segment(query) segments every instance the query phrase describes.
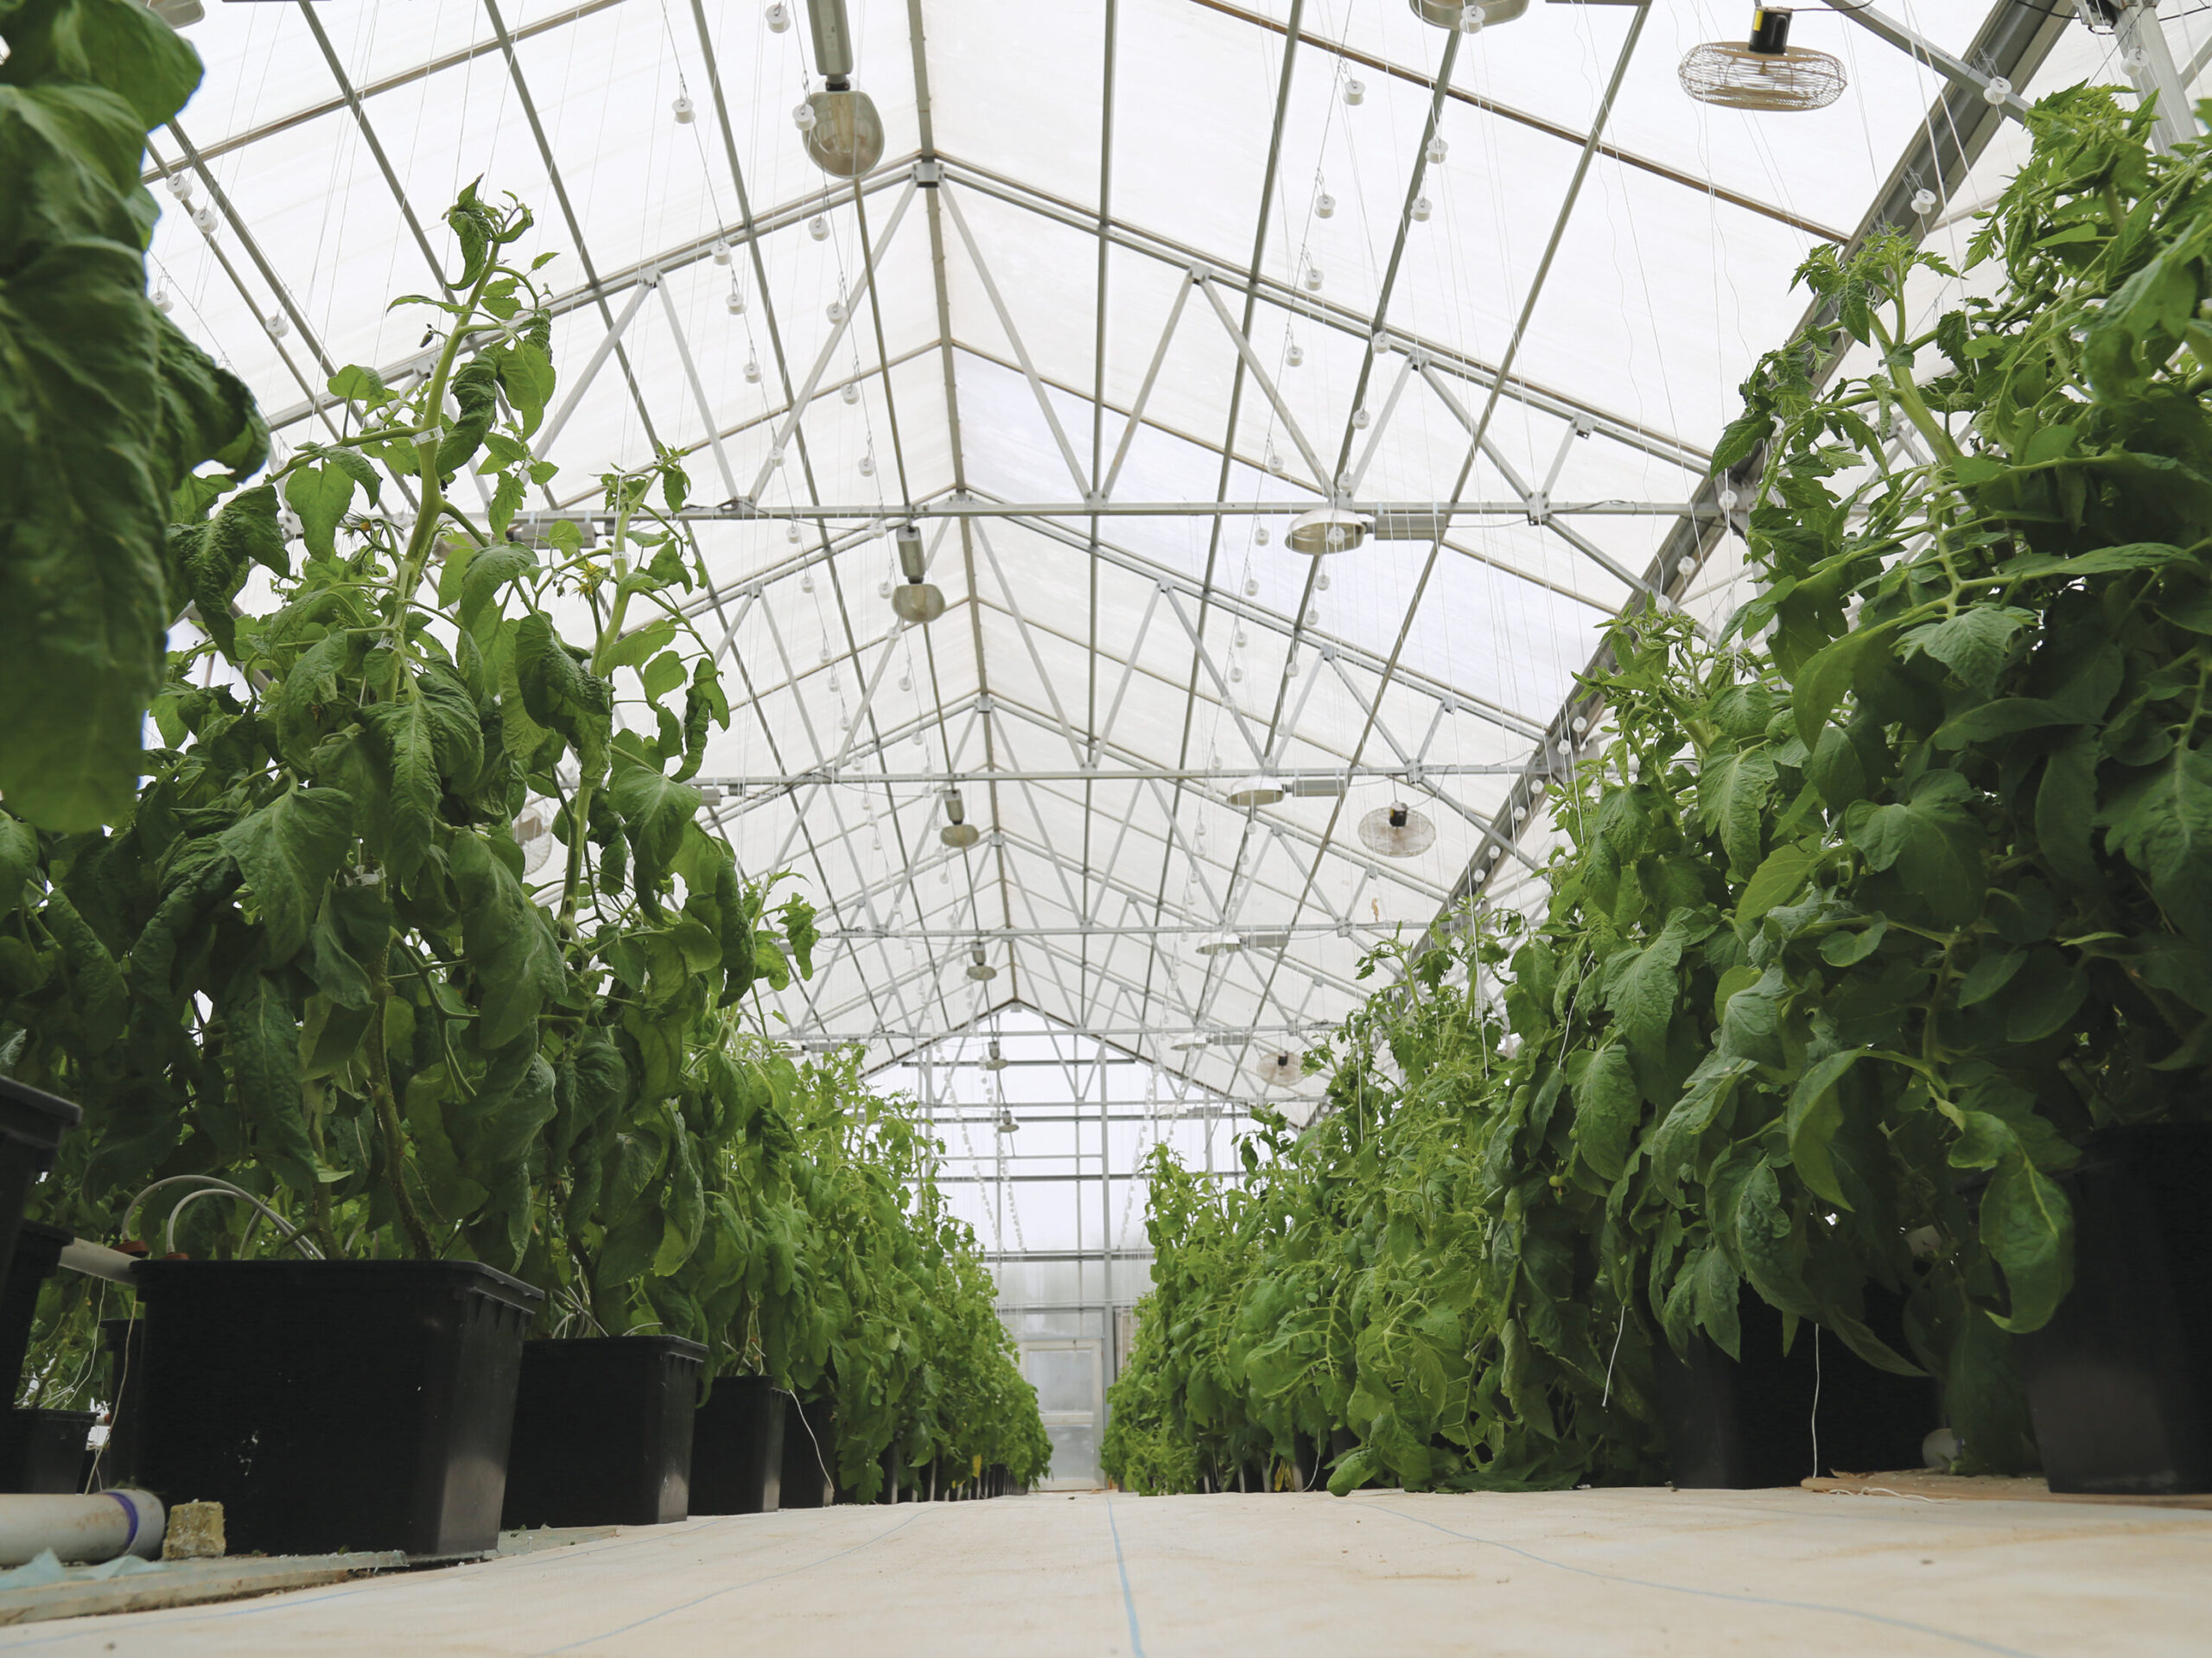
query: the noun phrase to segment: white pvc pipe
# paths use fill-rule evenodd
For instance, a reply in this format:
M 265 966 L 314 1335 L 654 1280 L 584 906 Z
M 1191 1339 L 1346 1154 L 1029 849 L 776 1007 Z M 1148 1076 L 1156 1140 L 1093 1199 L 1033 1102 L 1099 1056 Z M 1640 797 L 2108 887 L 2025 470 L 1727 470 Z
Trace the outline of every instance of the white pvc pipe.
M 21 1566 L 49 1548 L 64 1562 L 100 1562 L 127 1553 L 149 1559 L 159 1557 L 167 1518 L 161 1502 L 146 1491 L 115 1490 L 86 1496 L 17 1494 L 0 1495 L 0 1566 Z

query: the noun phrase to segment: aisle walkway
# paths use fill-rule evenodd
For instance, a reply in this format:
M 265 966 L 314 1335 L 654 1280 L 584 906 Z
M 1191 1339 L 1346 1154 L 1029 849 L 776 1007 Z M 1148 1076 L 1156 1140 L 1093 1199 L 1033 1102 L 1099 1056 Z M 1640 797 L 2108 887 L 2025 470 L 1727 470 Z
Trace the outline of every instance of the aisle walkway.
M 1500 1496 L 1031 1496 L 967 1504 L 844 1509 L 691 1521 L 475 1566 L 394 1577 L 232 1605 L 35 1625 L 0 1631 L 0 1653 L 141 1655 L 373 1655 L 386 1658 L 522 1658 L 525 1655 L 796 1655 L 804 1658 L 1246 1654 L 1358 1655 L 1826 1654 L 2202 1654 L 2212 1650 L 2212 1514 L 2019 1502 L 1934 1502 L 1869 1496 L 1632 1490 Z

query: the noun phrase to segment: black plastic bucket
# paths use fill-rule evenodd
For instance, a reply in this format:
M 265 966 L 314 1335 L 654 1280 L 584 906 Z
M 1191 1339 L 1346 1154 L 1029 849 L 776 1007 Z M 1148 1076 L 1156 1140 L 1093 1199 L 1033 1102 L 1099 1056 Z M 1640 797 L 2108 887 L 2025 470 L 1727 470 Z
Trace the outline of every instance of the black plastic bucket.
M 0 1076 L 0 1282 L 7 1279 L 17 1235 L 31 1191 L 40 1174 L 50 1167 L 62 1134 L 79 1124 L 82 1113 L 77 1105 Z
M 423 1559 L 481 1553 L 496 1547 L 524 1336 L 543 1293 L 480 1263 L 461 1261 L 151 1261 L 137 1267 L 143 1338 L 143 1448 L 146 1485 L 166 1501 L 221 1501 L 231 1552 L 305 1553 L 396 1549 Z
M 833 1402 L 826 1398 L 787 1403 L 779 1489 L 780 1509 L 808 1509 L 831 1506 L 836 1501 L 836 1452 Z
M 786 1396 L 764 1376 L 725 1376 L 715 1379 L 707 1400 L 698 1407 L 694 1419 L 690 1498 L 693 1514 L 717 1515 L 774 1512 L 779 1509 L 786 1422 Z
M 0 1413 L 0 1490 L 10 1493 L 73 1494 L 81 1490 L 88 1434 L 98 1416 L 92 1412 L 45 1409 L 10 1409 Z
M 12 1259 L 0 1288 L 0 1382 L 4 1383 L 5 1394 L 0 1403 L 13 1402 L 21 1384 L 21 1372 L 30 1343 L 38 1299 L 46 1282 L 56 1273 L 61 1251 L 73 1238 L 70 1231 L 36 1222 L 21 1223 Z
M 2168 1496 L 2212 1490 L 2212 1127 L 2174 1125 L 2113 1129 L 2091 1137 L 2076 1167 L 2054 1177 L 2070 1199 L 2075 1228 L 2074 1286 L 2044 1329 L 2016 1338 L 2014 1346 L 2049 1485 L 2055 1493 Z
M 1657 1404 L 1675 1484 L 1687 1488 L 1751 1489 L 1797 1484 L 1808 1477 L 1839 1469 L 1858 1472 L 1920 1468 L 1924 1436 L 1940 1421 L 1936 1389 L 1929 1379 L 1899 1376 L 1867 1364 L 1832 1334 L 1802 1320 L 1789 1353 L 1782 1351 L 1783 1314 L 1746 1288 L 1738 1298 L 1741 1361 L 1733 1360 L 1701 1333 L 1693 1337 L 1686 1363 L 1662 1337 L 1656 1345 Z M 1869 1322 L 1880 1335 L 1894 1322 L 1901 1339 L 1901 1303 L 1869 1290 Z
M 650 1335 L 531 1341 L 524 1344 L 502 1518 L 505 1528 L 609 1524 L 648 1525 L 682 1521 L 690 1511 L 696 1395 L 707 1349 L 674 1335 Z

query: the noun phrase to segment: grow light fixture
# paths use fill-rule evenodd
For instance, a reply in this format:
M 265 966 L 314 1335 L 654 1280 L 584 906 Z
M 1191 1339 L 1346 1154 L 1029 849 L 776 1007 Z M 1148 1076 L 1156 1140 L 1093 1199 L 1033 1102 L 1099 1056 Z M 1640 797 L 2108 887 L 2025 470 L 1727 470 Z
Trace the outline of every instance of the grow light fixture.
M 809 157 L 831 176 L 855 180 L 866 175 L 881 160 L 885 144 L 885 128 L 870 97 L 849 87 L 854 64 L 852 35 L 844 0 L 809 0 L 808 10 L 817 67 L 825 79 L 825 90 L 810 94 L 803 108 L 811 111 L 812 121 L 803 125 L 803 143 Z
M 1836 101 L 1848 84 L 1841 62 L 1830 54 L 1788 44 L 1792 10 L 1762 5 L 1754 9 L 1750 39 L 1744 44 L 1710 42 L 1695 47 L 1681 61 L 1677 72 L 1684 92 L 1698 101 L 1741 110 L 1781 111 L 1819 110 Z
M 1312 556 L 1350 550 L 1363 543 L 1370 527 L 1367 520 L 1348 511 L 1333 507 L 1313 509 L 1294 519 L 1287 537 L 1291 550 Z
M 987 1058 L 982 1062 L 983 1069 L 993 1071 L 1003 1070 L 1009 1062 L 1002 1056 L 1000 1042 L 994 1039 L 988 1042 Z
M 1427 816 L 1400 803 L 1370 811 L 1361 821 L 1357 833 L 1362 844 L 1373 852 L 1393 858 L 1412 857 L 1427 849 L 1435 839 L 1434 825 Z
M 206 15 L 200 0 L 148 0 L 149 7 L 161 20 L 173 29 L 180 29 L 201 22 Z
M 968 978 L 981 982 L 995 977 L 997 969 L 988 962 L 984 947 L 979 943 L 971 948 L 969 966 L 965 969 Z
M 907 623 L 927 624 L 943 615 L 946 605 L 940 589 L 923 581 L 925 568 L 920 530 L 916 524 L 899 524 L 893 537 L 905 582 L 894 589 L 891 599 L 895 615 Z
M 1530 0 L 1410 0 L 1410 7 L 1415 15 L 1433 26 L 1473 33 L 1488 25 L 1511 22 L 1520 17 L 1527 11 Z
M 1239 781 L 1232 785 L 1226 794 L 1227 803 L 1240 809 L 1277 804 L 1285 797 L 1282 786 L 1274 779 L 1255 776 Z
M 1198 954 L 1209 956 L 1230 954 L 1242 950 L 1245 946 L 1243 938 L 1232 931 L 1205 936 L 1196 947 Z
M 995 1124 L 995 1132 L 1003 1134 L 1012 1134 L 1018 1131 L 1020 1126 L 1008 1107 L 1001 1105 L 998 1110 Z
M 1287 793 L 1294 797 L 1336 797 L 1345 794 L 1348 781 L 1343 774 L 1314 777 L 1301 777 L 1290 779 L 1287 785 Z
M 946 825 L 940 829 L 940 842 L 948 847 L 963 849 L 972 848 L 979 842 L 982 835 L 977 828 L 965 822 L 964 806 L 957 788 L 948 790 L 945 801 Z

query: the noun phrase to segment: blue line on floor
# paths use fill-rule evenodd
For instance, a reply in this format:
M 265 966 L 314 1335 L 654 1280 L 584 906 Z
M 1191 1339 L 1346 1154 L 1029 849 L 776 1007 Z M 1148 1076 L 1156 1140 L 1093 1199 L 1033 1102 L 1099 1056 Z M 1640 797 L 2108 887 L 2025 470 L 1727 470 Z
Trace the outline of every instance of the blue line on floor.
M 1463 1533 L 1381 1503 L 1364 1503 L 1361 1507 L 1377 1509 L 1461 1540 L 1496 1547 L 1540 1565 L 1601 1581 L 1738 1604 L 1821 1613 L 1853 1618 L 1914 1632 L 2009 1658 L 2037 1658 L 2035 1655 L 1944 1629 L 1848 1607 L 1718 1591 L 1629 1577 L 1553 1560 L 1495 1539 Z
M 1145 1658 L 1138 1617 L 1135 1608 L 1125 1559 L 1114 1513 L 1114 1506 L 1109 1494 L 1106 1498 L 1107 1513 L 1114 1541 L 1116 1562 L 1129 1629 L 1133 1658 Z
M 759 1578 L 721 1588 L 614 1629 L 534 1655 L 534 1658 L 546 1658 L 608 1640 L 716 1598 L 810 1570 L 856 1553 L 887 1538 L 922 1517 L 920 1505 L 916 1505 L 917 1511 L 906 1519 L 856 1544 L 818 1559 Z

